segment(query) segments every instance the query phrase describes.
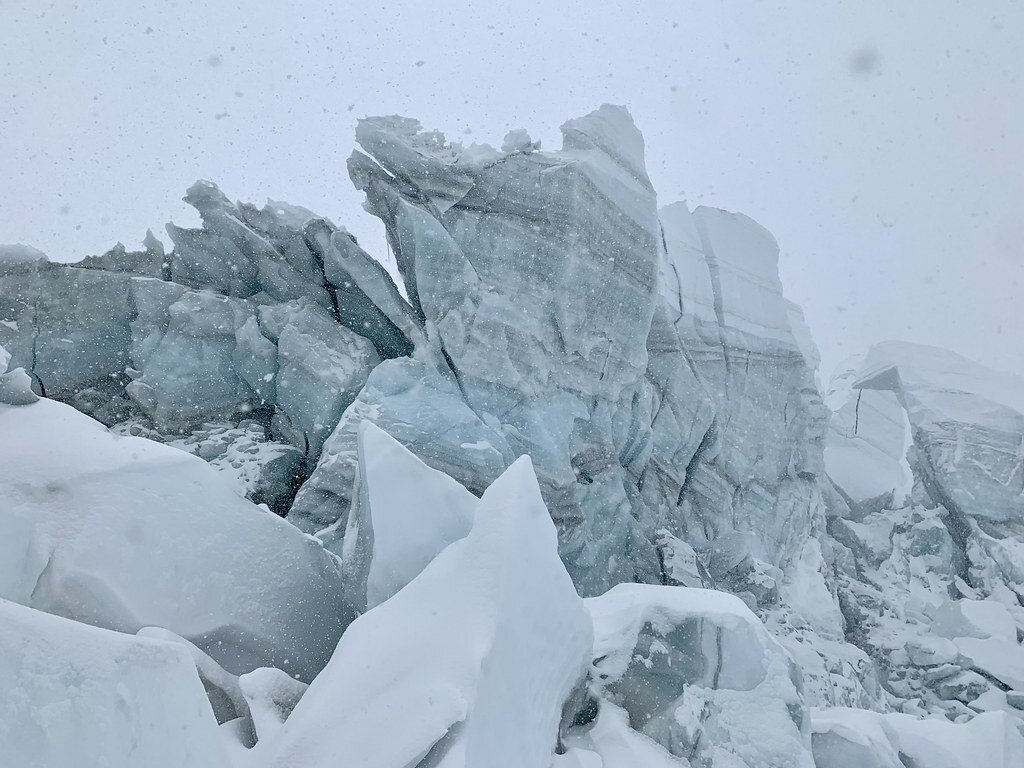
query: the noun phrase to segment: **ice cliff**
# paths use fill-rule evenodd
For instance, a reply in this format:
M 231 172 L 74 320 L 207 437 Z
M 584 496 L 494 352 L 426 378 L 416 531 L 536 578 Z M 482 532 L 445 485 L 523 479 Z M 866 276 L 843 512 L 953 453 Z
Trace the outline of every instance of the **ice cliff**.
M 333 222 L 287 203 L 233 204 L 210 182 L 197 182 L 184 199 L 201 214 L 201 228 L 167 227 L 171 249 L 149 233 L 140 252 L 122 247 L 66 265 L 23 246 L 0 247 L 0 532 L 0 597 L 16 631 L 0 632 L 0 659 L 20 657 L 38 639 L 53 645 L 44 662 L 0 667 L 1 683 L 22 705 L 0 712 L 0 744 L 16 742 L 24 765 L 70 766 L 83 712 L 116 713 L 127 695 L 145 722 L 115 717 L 154 756 L 147 765 L 474 767 L 792 766 L 945 765 L 936 755 L 983 743 L 993 766 L 1024 759 L 1024 384 L 939 350 L 887 342 L 841 368 L 822 397 L 816 385 L 817 353 L 799 309 L 784 298 L 772 234 L 742 214 L 659 202 L 645 169 L 643 138 L 624 108 L 608 106 L 564 124 L 562 149 L 546 152 L 523 131 L 511 132 L 501 148 L 456 145 L 404 117 L 360 120 L 348 172 L 385 228 L 402 286 Z M 150 658 L 112 689 L 102 663 L 85 663 L 74 649 L 76 632 L 96 647 L 97 658 Z M 195 757 L 164 749 L 153 719 L 199 734 Z M 96 745 L 96 764 L 133 765 L 116 741 Z M 210 710 L 197 726 L 194 697 L 205 689 Z M 70 706 L 68 718 L 49 718 L 55 701 Z

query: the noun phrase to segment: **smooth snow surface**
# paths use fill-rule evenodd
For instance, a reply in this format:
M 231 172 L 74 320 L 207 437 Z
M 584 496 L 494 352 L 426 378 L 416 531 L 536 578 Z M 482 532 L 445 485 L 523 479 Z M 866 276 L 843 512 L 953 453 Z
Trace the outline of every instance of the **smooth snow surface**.
M 563 701 L 584 673 L 592 648 L 592 629 L 585 610 L 557 554 L 555 530 L 543 501 L 528 457 L 517 460 L 483 495 L 470 533 L 444 550 L 403 590 L 357 619 L 344 634 L 327 668 L 315 679 L 273 742 L 256 746 L 262 765 L 278 768 L 312 768 L 345 764 L 367 768 L 405 768 L 418 765 L 429 755 L 426 765 L 475 768 L 548 768 L 554 751 Z
M 87 766 L 112 768 L 227 768 L 227 757 L 222 748 L 214 716 L 189 653 L 179 645 L 127 635 L 74 622 L 0 599 L 0 765 L 12 768 L 80 768 Z
M 344 625 L 340 572 L 335 559 L 314 540 L 299 533 L 280 518 L 240 497 L 203 461 L 175 449 L 140 438 L 114 436 L 100 424 L 65 405 L 48 400 L 21 407 L 0 406 L 0 548 L 2 557 L 0 596 L 73 619 L 131 633 L 147 625 L 163 627 L 193 642 L 235 675 L 262 666 L 275 666 L 310 680 L 325 664 Z

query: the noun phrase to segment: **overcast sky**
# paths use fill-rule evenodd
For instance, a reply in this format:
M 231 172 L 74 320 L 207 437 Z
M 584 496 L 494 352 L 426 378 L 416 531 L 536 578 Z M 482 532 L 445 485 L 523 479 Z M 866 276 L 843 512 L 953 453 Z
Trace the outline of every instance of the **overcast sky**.
M 943 345 L 996 367 L 1024 371 L 1024 2 L 932 0 L 819 2 L 654 1 L 403 3 L 100 0 L 48 3 L 37 0 L 0 0 L 0 242 L 31 243 L 61 261 L 101 252 L 118 240 L 136 248 L 149 226 L 166 242 L 164 222 L 194 225 L 199 219 L 180 199 L 195 178 L 213 179 L 229 197 L 263 203 L 268 196 L 305 206 L 349 228 L 370 252 L 383 257 L 383 229 L 363 211 L 344 170 L 357 116 L 404 113 L 461 141 L 499 144 L 509 128 L 525 127 L 548 148 L 560 146 L 558 125 L 605 102 L 627 104 L 646 138 L 648 167 L 662 204 L 681 199 L 748 213 L 773 232 L 781 245 L 783 280 L 788 296 L 803 306 L 828 373 L 839 360 L 887 337 Z

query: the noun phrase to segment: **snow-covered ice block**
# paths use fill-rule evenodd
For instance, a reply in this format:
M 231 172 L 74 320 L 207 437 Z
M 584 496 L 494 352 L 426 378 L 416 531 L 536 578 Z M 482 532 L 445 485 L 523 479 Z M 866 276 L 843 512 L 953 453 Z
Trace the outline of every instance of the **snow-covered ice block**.
M 358 447 L 359 473 L 353 502 L 342 537 L 336 526 L 319 534 L 327 548 L 341 555 L 347 597 L 357 611 L 362 612 L 388 599 L 411 581 L 448 545 L 466 536 L 471 529 L 478 499 L 449 476 L 429 467 L 384 431 L 367 420 L 359 425 Z
M 35 402 L 39 398 L 31 389 L 31 378 L 21 366 L 9 371 L 8 368 L 11 356 L 4 347 L 0 346 L 0 404 L 15 405 L 25 405 Z
M 769 634 L 749 608 L 736 596 L 711 590 L 622 583 L 600 597 L 586 600 L 595 629 L 594 672 L 596 690 L 627 711 L 631 726 L 658 742 L 676 756 L 714 763 L 719 753 L 727 753 L 738 767 L 813 767 L 799 672 L 787 653 Z
M 852 504 L 856 505 L 885 496 L 891 502 L 893 494 L 904 496 L 913 480 L 904 455 L 910 442 L 909 425 L 896 395 L 892 392 L 854 389 L 853 385 L 864 359 L 856 356 L 841 364 L 832 378 L 825 398 L 832 411 L 825 442 L 824 457 L 827 474 Z
M 1002 712 L 982 713 L 966 723 L 957 724 L 943 718 L 918 719 L 903 713 L 882 714 L 864 710 L 838 708 L 829 710 L 815 709 L 811 711 L 813 751 L 817 768 L 860 768 L 864 766 L 877 766 L 881 768 L 902 768 L 910 764 L 916 768 L 1012 768 L 1019 766 L 1024 752 L 1024 738 L 1014 725 L 1014 720 Z
M 228 768 L 214 716 L 189 653 L 179 645 L 127 635 L 74 622 L 0 599 L 0 764 L 14 768 L 76 768 L 99 765 L 108 768 Z
M 341 576 L 336 560 L 315 541 L 276 516 L 240 497 L 202 460 L 170 447 L 140 438 L 115 436 L 96 422 L 65 405 L 44 399 L 32 405 L 0 408 L 0 547 L 17 567 L 1 569 L 0 596 L 81 621 L 131 633 L 144 626 L 161 626 L 192 641 L 234 675 L 261 666 L 275 666 L 309 680 L 325 665 L 347 620 L 341 594 Z
M 343 763 L 364 768 L 404 768 L 421 764 L 473 768 L 549 768 L 556 742 L 563 703 L 584 674 L 592 648 L 592 629 L 585 610 L 557 554 L 556 533 L 540 494 L 529 458 L 520 458 L 484 493 L 470 534 L 446 548 L 403 590 L 355 620 L 343 636 L 327 668 L 312 683 L 272 744 L 256 746 L 262 765 L 292 768 L 312 768 Z
M 664 244 L 661 256 L 659 283 L 663 299 L 676 312 L 673 317 L 688 315 L 709 323 L 717 323 L 716 300 L 707 261 L 699 233 L 692 214 L 684 202 L 676 202 L 661 208 L 659 212 Z
M 992 521 L 1024 521 L 1024 378 L 993 371 L 947 350 L 899 342 L 887 342 L 871 347 L 854 386 L 860 389 L 895 392 L 912 425 L 915 445 L 921 454 L 919 465 L 939 497 L 935 500 L 959 514 Z

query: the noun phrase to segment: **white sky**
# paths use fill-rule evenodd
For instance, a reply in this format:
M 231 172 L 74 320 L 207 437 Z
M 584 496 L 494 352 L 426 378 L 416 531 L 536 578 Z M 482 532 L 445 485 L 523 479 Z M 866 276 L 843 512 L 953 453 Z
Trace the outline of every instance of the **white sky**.
M 149 226 L 165 243 L 164 222 L 194 225 L 199 219 L 179 198 L 197 177 L 216 181 L 229 197 L 262 203 L 268 197 L 303 205 L 349 228 L 372 254 L 383 256 L 383 229 L 365 214 L 344 170 L 357 116 L 403 113 L 466 143 L 484 141 L 498 145 L 509 128 L 525 127 L 551 149 L 560 145 L 558 125 L 605 102 L 627 104 L 646 137 L 648 167 L 663 204 L 679 199 L 747 212 L 774 233 L 782 248 L 782 275 L 788 296 L 802 305 L 824 358 L 823 371 L 878 339 L 897 338 L 946 346 L 996 367 L 1024 373 L 1024 7 L 1020 0 L 858 0 L 854 2 L 771 2 L 632 0 L 406 3 L 99 0 L 47 3 L 36 0 L 0 0 L 0 242 L 31 243 L 61 261 L 101 252 L 118 240 L 136 248 Z

